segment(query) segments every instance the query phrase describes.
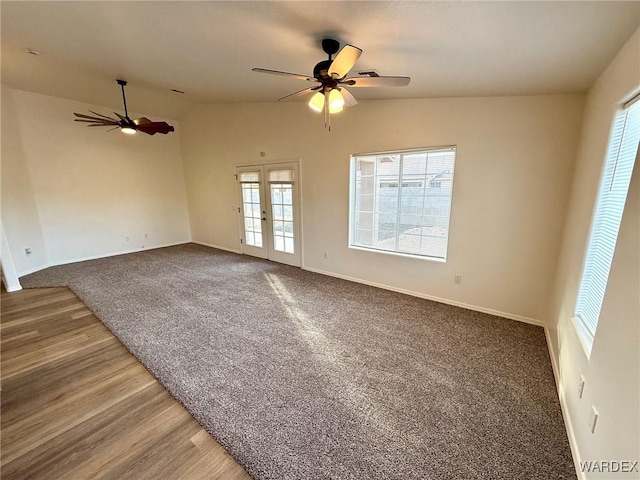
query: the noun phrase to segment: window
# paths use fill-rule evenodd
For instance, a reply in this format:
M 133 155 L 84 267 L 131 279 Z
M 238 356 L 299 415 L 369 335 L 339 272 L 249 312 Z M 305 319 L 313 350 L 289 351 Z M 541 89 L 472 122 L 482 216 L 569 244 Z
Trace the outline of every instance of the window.
M 392 152 L 351 156 L 350 247 L 414 255 L 446 260 L 455 155 L 455 146 L 414 151 Z
M 599 191 L 590 233 L 576 306 L 574 320 L 582 345 L 589 357 L 600 314 L 618 234 L 640 138 L 640 101 L 618 112 L 615 118 L 611 134 L 606 158 L 600 182 Z
M 291 168 L 284 170 L 270 170 L 269 177 L 273 223 L 272 227 L 273 229 L 274 251 L 294 254 L 294 230 L 293 207 L 293 190 L 294 172 Z
M 259 247 L 263 246 L 260 197 L 260 172 L 243 172 L 239 174 L 239 181 L 241 186 L 245 228 L 245 241 L 246 245 Z

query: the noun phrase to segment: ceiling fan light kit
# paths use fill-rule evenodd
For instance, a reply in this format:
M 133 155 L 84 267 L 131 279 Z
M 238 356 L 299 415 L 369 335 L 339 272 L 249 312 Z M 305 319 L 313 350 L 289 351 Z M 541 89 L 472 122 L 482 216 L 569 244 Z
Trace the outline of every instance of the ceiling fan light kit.
M 361 72 L 365 76 L 347 77 L 348 73 L 354 66 L 362 53 L 361 49 L 352 45 L 346 45 L 338 52 L 340 46 L 339 42 L 333 39 L 324 39 L 321 46 L 329 58 L 316 64 L 313 70 L 313 77 L 297 74 L 260 68 L 252 68 L 257 72 L 290 77 L 314 83 L 315 85 L 277 99 L 282 100 L 308 94 L 315 92 L 307 105 L 314 111 L 320 113 L 324 111 L 325 117 L 325 126 L 330 131 L 330 114 L 340 113 L 345 106 L 351 107 L 357 104 L 357 99 L 344 87 L 378 87 L 405 86 L 409 84 L 411 77 L 400 77 L 380 76 L 376 70 Z M 335 60 L 332 56 L 337 53 Z
M 323 92 L 316 92 L 312 97 L 308 103 L 308 106 L 313 110 L 319 113 L 323 111 L 325 101 L 325 97 Z
M 121 88 L 125 115 L 123 116 L 114 111 L 114 113 L 118 118 L 113 118 L 96 112 L 90 111 L 94 116 L 77 113 L 73 113 L 77 117 L 74 121 L 88 123 L 88 127 L 101 126 L 110 126 L 115 127 L 107 131 L 109 131 L 119 128 L 122 133 L 130 135 L 134 134 L 138 131 L 151 135 L 158 133 L 165 134 L 174 131 L 174 127 L 165 122 L 153 122 L 145 117 L 143 117 L 133 120 L 128 116 L 128 112 L 124 88 L 127 84 L 127 81 L 119 79 L 116 81 Z
M 335 88 L 330 91 L 329 96 L 329 113 L 338 113 L 342 111 L 345 104 L 344 99 L 338 88 Z

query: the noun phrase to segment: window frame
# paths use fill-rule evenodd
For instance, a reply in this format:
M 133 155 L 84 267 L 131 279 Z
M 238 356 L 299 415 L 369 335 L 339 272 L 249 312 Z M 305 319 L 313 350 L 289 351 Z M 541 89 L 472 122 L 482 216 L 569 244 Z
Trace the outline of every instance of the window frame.
M 451 234 L 451 220 L 453 213 L 453 202 L 455 169 L 458 158 L 458 150 L 457 145 L 446 145 L 442 146 L 434 146 L 417 148 L 350 154 L 349 173 L 348 238 L 347 248 L 372 253 L 402 257 L 439 263 L 447 263 L 449 242 Z M 443 258 L 439 257 L 387 249 L 359 245 L 354 242 L 355 230 L 356 168 L 356 161 L 357 157 L 392 155 L 400 155 L 416 153 L 426 153 L 450 150 L 454 152 L 454 158 L 451 183 L 451 192 L 449 206 L 449 214 L 447 219 L 446 228 L 447 233 L 445 245 L 445 252 Z M 426 189 L 430 187 L 430 181 L 422 181 L 422 187 Z M 400 174 L 395 182 L 400 186 Z
M 616 238 L 607 273 L 603 296 L 593 330 L 589 327 L 591 322 L 581 317 L 580 311 L 581 295 L 590 286 L 585 286 L 588 263 L 592 248 L 599 248 L 593 241 L 593 235 L 598 219 L 602 201 L 603 185 L 611 161 L 617 161 L 623 148 L 629 112 L 632 107 L 639 108 L 640 93 L 626 103 L 622 104 L 616 109 L 609 127 L 609 133 L 605 156 L 600 172 L 595 201 L 593 205 L 587 238 L 584 247 L 580 274 L 571 321 L 587 359 L 589 359 L 591 354 L 594 340 L 601 317 L 605 297 L 615 253 L 619 233 L 623 218 L 629 191 L 629 184 L 625 194 L 620 221 L 617 227 Z M 616 127 L 622 114 L 624 114 L 624 126 L 617 146 L 614 146 Z M 632 177 L 639 150 L 636 150 L 636 154 L 632 156 L 631 175 Z M 616 164 L 612 167 L 614 171 L 611 183 L 615 177 Z

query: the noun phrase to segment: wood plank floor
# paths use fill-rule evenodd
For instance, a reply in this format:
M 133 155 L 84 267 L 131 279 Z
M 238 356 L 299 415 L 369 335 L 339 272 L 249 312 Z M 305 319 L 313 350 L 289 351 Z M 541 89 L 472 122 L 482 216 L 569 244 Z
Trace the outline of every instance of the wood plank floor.
M 1 355 L 1 475 L 3 480 L 18 479 L 242 479 L 249 478 L 245 472 L 227 453 L 146 370 L 68 288 L 31 289 L 13 293 L 2 292 L 0 329 Z

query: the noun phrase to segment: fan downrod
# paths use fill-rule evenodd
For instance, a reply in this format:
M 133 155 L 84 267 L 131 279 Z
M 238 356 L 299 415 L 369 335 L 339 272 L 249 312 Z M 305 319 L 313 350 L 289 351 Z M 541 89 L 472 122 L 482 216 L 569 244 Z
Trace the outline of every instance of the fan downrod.
M 323 60 L 316 64 L 313 71 L 313 76 L 324 84 L 322 85 L 325 86 L 326 82 L 331 79 L 327 72 L 329 68 L 332 63 L 332 56 L 337 53 L 340 47 L 340 43 L 333 39 L 322 39 L 322 47 L 325 53 L 329 56 L 328 60 Z
M 125 91 L 124 87 L 126 86 L 128 82 L 124 80 L 120 79 L 116 79 L 117 84 L 121 86 L 122 95 L 125 113 L 125 117 L 129 123 L 133 123 L 131 120 L 128 115 L 128 111 L 126 102 Z

